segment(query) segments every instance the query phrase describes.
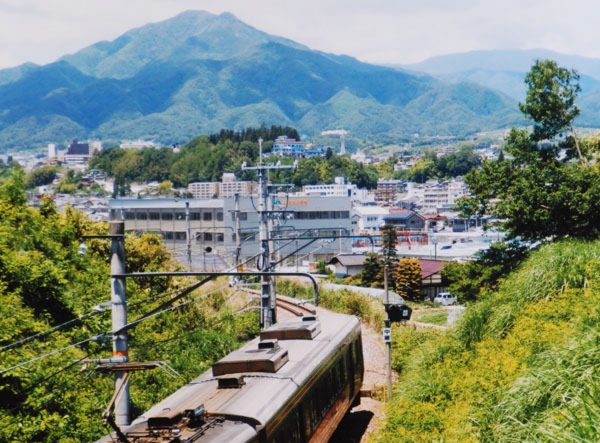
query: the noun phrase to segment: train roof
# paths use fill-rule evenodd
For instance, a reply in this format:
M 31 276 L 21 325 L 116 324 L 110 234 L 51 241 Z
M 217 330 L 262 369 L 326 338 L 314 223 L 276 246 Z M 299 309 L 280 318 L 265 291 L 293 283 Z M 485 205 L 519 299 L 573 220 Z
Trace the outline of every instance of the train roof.
M 216 364 L 213 368 L 198 377 L 153 407 L 133 422 L 131 428 L 163 419 L 167 421 L 176 416 L 203 406 L 207 414 L 229 417 L 245 417 L 256 424 L 264 424 L 283 406 L 283 402 L 293 394 L 328 357 L 336 353 L 340 345 L 354 335 L 359 327 L 359 322 L 356 317 L 319 310 L 318 317 L 302 321 L 279 323 L 264 332 L 262 343 L 269 343 L 258 348 L 262 338 L 254 339 Z M 301 331 L 298 336 L 294 331 Z

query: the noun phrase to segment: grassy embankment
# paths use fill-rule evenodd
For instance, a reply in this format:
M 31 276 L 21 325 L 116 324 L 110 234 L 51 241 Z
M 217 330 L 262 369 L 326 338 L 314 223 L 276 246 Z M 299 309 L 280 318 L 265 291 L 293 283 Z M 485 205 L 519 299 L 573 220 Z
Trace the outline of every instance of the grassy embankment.
M 468 307 L 454 328 L 446 331 L 418 330 L 395 327 L 393 348 L 393 366 L 401 374 L 386 415 L 386 421 L 381 430 L 370 438 L 370 442 L 529 442 L 600 442 L 600 315 L 600 242 L 563 241 L 541 247 L 513 273 L 506 276 L 496 291 Z

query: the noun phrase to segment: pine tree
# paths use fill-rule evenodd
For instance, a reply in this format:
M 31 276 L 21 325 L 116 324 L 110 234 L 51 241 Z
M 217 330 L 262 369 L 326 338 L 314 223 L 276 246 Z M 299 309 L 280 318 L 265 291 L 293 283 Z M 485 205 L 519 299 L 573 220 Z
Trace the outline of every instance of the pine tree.
M 361 272 L 361 286 L 379 287 L 383 287 L 383 283 L 379 278 L 380 274 L 381 276 L 383 266 L 379 256 L 375 252 L 370 252 L 366 254 L 366 258 L 363 264 L 363 268 Z
M 382 287 L 384 282 L 384 271 L 387 267 L 388 279 L 388 287 L 393 288 L 395 284 L 399 260 L 397 254 L 396 246 L 398 242 L 396 233 L 395 226 L 388 224 L 383 226 L 381 230 L 382 240 L 382 247 L 380 252 L 382 265 L 378 279 L 381 283 Z

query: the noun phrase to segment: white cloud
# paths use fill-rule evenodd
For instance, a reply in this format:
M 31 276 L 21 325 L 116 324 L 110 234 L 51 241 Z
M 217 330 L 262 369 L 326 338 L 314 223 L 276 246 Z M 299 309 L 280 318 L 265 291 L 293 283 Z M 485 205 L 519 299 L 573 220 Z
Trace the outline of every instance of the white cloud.
M 317 50 L 354 56 L 364 61 L 376 63 L 405 63 L 416 62 L 435 55 L 481 49 L 511 49 L 544 48 L 579 55 L 600 56 L 597 42 L 600 37 L 595 21 L 600 11 L 600 3 L 583 0 L 508 0 L 493 2 L 486 0 L 423 0 L 417 1 L 395 0 L 89 0 L 78 2 L 63 0 L 0 0 L 0 68 L 12 66 L 28 61 L 47 63 L 101 40 L 111 40 L 132 28 L 169 18 L 187 9 L 205 10 L 215 13 L 230 11 L 241 20 L 263 31 L 291 39 Z

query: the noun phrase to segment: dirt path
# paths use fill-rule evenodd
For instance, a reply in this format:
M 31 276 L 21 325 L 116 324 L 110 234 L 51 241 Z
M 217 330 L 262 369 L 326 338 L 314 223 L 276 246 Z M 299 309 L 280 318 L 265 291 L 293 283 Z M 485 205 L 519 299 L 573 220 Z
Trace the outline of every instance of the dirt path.
M 358 443 L 366 441 L 367 436 L 379 427 L 384 417 L 384 402 L 370 397 L 361 397 L 361 404 L 346 415 L 335 434 L 331 438 L 329 443 Z M 365 374 L 362 391 L 366 393 L 377 393 L 381 395 L 385 389 L 387 377 L 387 363 L 386 350 L 381 334 L 363 325 L 362 330 L 363 352 L 365 364 Z
M 365 370 L 362 391 L 361 404 L 348 413 L 328 443 L 361 443 L 366 441 L 367 436 L 379 427 L 384 417 L 384 410 L 385 402 L 369 396 L 375 394 L 379 398 L 385 394 L 387 375 L 387 358 L 386 349 L 381 333 L 362 325 L 362 342 Z M 294 316 L 288 312 L 278 309 L 278 321 L 292 320 Z

